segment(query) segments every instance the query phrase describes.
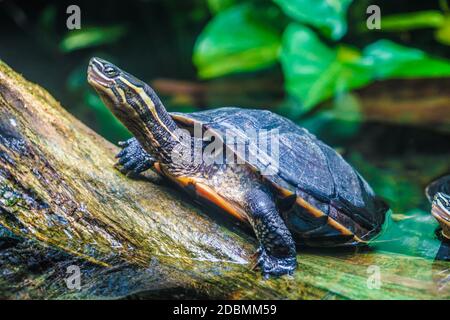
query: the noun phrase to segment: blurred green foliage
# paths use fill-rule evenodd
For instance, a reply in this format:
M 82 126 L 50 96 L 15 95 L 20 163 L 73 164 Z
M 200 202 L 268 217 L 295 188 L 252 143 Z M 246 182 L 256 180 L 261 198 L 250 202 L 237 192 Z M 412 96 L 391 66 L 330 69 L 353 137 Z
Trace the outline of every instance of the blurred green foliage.
M 447 16 L 443 22 L 443 23 L 436 31 L 435 36 L 436 40 L 442 43 L 442 44 L 449 45 L 450 47 L 450 16 Z
M 385 32 L 390 32 L 407 31 L 425 28 L 430 28 L 435 29 L 434 38 L 439 42 L 445 45 L 450 45 L 450 11 L 446 0 L 439 0 L 441 11 L 432 10 L 428 10 L 413 12 L 391 15 L 384 17 L 381 22 L 381 30 Z
M 349 6 L 353 0 L 274 0 L 274 2 L 278 4 L 288 16 L 298 22 L 310 25 L 315 27 L 328 37 L 334 40 L 340 39 L 347 32 L 346 13 Z
M 286 0 L 262 1 L 256 2 L 249 0 L 231 6 L 214 16 L 199 37 L 194 50 L 193 60 L 198 69 L 199 76 L 203 78 L 213 78 L 235 73 L 247 72 L 265 68 L 280 61 L 285 79 L 285 88 L 288 93 L 299 101 L 303 112 L 307 112 L 321 102 L 329 98 L 369 84 L 379 79 L 437 77 L 450 76 L 450 60 L 432 57 L 420 50 L 400 45 L 384 38 L 370 44 L 361 50 L 341 42 L 330 44 L 330 42 L 341 39 L 347 31 L 346 14 L 351 0 L 332 1 L 318 0 Z M 427 24 L 441 27 L 441 40 L 450 33 L 444 25 L 447 21 L 440 12 L 429 11 L 382 18 L 385 28 L 401 30 L 412 26 L 421 27 Z M 288 17 L 281 16 L 274 3 L 278 5 Z
M 209 24 L 199 38 L 194 54 L 194 63 L 199 67 L 199 75 L 204 78 L 211 78 L 217 76 L 231 73 L 237 71 L 253 71 L 274 64 L 277 60 L 278 52 L 280 47 L 281 35 L 273 25 L 277 22 L 278 11 L 268 7 L 260 8 L 247 3 L 235 6 L 217 15 Z
M 342 45 L 332 48 L 325 46 L 311 30 L 301 25 L 290 25 L 285 32 L 282 52 L 280 57 L 286 79 L 286 88 L 288 92 L 302 101 L 303 108 L 307 111 L 324 100 L 340 93 L 367 85 L 375 80 L 381 80 L 395 78 L 440 77 L 450 75 L 450 61 L 430 57 L 421 50 L 409 48 L 396 44 L 388 40 L 380 40 L 371 44 L 361 51 Z
M 361 62 L 361 54 L 356 50 L 346 46 L 342 46 L 332 49 L 325 45 L 312 30 L 303 25 L 293 23 L 288 26 L 283 37 L 283 43 L 280 58 L 284 73 L 286 90 L 293 96 L 302 101 L 303 111 L 307 111 L 318 103 L 340 92 L 346 91 L 347 89 L 360 87 L 368 83 L 372 77 L 369 68 L 365 68 Z
M 434 11 L 425 11 L 391 15 L 384 17 L 381 21 L 381 30 L 386 31 L 405 31 L 424 28 L 437 28 L 442 26 L 444 22 L 445 18 L 443 14 L 439 11 L 432 10 Z
M 120 25 L 104 27 L 84 27 L 81 29 L 67 32 L 67 33 L 61 41 L 60 44 L 60 49 L 64 52 L 70 52 L 76 50 L 85 48 L 98 46 L 115 42 L 125 35 L 127 30 L 124 26 Z
M 236 0 L 207 0 L 207 3 L 210 10 L 212 14 L 216 14 L 230 7 L 238 1 Z

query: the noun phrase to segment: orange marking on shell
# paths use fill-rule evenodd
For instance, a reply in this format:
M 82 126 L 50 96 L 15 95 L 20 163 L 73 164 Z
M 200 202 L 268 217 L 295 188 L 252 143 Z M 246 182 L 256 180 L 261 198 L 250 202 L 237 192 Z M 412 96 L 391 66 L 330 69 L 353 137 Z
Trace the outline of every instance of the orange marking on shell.
M 275 185 L 274 186 L 282 197 L 285 198 L 289 197 L 290 196 L 294 195 L 295 194 L 291 191 L 287 189 L 279 187 Z
M 173 179 L 182 187 L 185 188 L 190 185 L 194 186 L 197 195 L 204 199 L 208 200 L 209 202 L 214 204 L 228 213 L 232 215 L 238 219 L 245 222 L 248 221 L 245 211 L 237 207 L 215 192 L 213 189 L 194 178 L 188 177 L 177 177 Z
M 241 209 L 235 206 L 225 199 L 219 195 L 212 189 L 206 185 L 198 182 L 195 186 L 196 191 L 199 196 L 206 199 L 211 202 L 215 204 L 221 208 L 235 217 L 242 221 L 247 221 L 245 212 Z
M 353 235 L 353 239 L 358 242 L 365 243 L 367 242 L 365 241 L 355 235 L 347 228 L 332 218 L 328 216 L 327 223 L 335 229 L 341 232 L 342 235 L 349 235 L 347 236 Z M 313 206 L 302 198 L 297 195 L 296 203 L 300 206 L 304 208 L 311 214 L 317 218 L 327 215 L 318 209 Z M 294 192 L 283 188 L 279 188 L 278 190 L 280 194 L 284 197 L 288 197 L 294 195 Z
M 186 187 L 190 185 L 194 185 L 195 187 L 196 181 L 194 178 L 188 177 L 174 177 L 173 179 L 176 183 L 182 187 Z
M 155 170 L 160 174 L 163 175 L 165 174 L 163 173 L 160 165 L 159 162 L 155 162 L 154 165 Z
M 320 210 L 316 208 L 303 199 L 297 196 L 297 200 L 296 201 L 298 205 L 304 208 L 315 217 L 318 218 L 323 216 L 327 215 Z M 355 234 L 338 222 L 332 218 L 328 216 L 327 223 L 335 229 L 339 231 L 342 235 L 346 235 L 350 236 Z M 362 240 L 355 236 L 356 240 L 361 242 Z
M 304 199 L 297 196 L 297 200 L 296 201 L 298 205 L 304 208 L 315 217 L 318 218 L 326 215 L 325 214 L 325 213 L 318 209 L 313 206 L 306 201 Z

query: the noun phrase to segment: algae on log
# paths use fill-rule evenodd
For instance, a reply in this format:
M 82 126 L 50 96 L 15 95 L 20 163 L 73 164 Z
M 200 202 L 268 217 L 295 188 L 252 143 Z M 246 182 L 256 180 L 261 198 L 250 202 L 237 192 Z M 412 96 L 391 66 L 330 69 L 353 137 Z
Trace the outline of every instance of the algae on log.
M 331 254 L 298 252 L 299 269 L 293 276 L 264 281 L 258 272 L 249 270 L 249 258 L 255 249 L 256 243 L 252 235 L 229 220 L 219 221 L 211 214 L 201 210 L 171 186 L 154 183 L 151 174 L 137 180 L 125 177 L 112 167 L 117 148 L 83 125 L 67 112 L 43 88 L 28 82 L 0 61 L 0 224 L 6 228 L 0 229 L 0 297 L 15 298 L 113 298 L 137 295 L 144 297 L 227 298 L 274 299 L 371 298 L 450 298 L 448 288 L 442 290 L 441 274 L 450 266 L 445 262 L 434 262 L 418 258 L 375 252 Z M 79 266 L 81 273 L 81 287 L 78 291 L 66 287 L 67 267 L 71 265 Z M 368 266 L 379 266 L 381 274 L 381 288 L 376 290 L 368 288 Z

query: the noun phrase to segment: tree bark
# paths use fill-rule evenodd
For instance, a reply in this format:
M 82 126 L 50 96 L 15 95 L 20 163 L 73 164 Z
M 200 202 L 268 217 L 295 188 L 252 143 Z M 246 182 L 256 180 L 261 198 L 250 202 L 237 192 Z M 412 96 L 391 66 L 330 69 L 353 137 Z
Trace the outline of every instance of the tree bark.
M 449 291 L 440 291 L 440 272 L 449 266 L 447 262 L 434 262 L 419 258 L 376 252 L 344 253 L 300 251 L 298 257 L 299 267 L 294 276 L 264 281 L 258 272 L 250 270 L 249 260 L 257 245 L 252 234 L 232 220 L 222 219 L 215 212 L 203 211 L 172 186 L 160 183 L 151 172 L 139 179 L 128 178 L 114 169 L 114 155 L 118 149 L 74 118 L 44 89 L 27 81 L 0 61 L 0 225 L 0 261 L 1 265 L 0 296 L 10 298 L 113 298 L 137 295 L 148 298 L 157 297 L 253 299 L 392 298 L 450 298 Z M 377 290 L 367 286 L 372 265 L 378 266 L 381 273 L 381 288 Z M 81 273 L 80 288 L 74 288 L 70 272 L 69 266 L 77 266 Z

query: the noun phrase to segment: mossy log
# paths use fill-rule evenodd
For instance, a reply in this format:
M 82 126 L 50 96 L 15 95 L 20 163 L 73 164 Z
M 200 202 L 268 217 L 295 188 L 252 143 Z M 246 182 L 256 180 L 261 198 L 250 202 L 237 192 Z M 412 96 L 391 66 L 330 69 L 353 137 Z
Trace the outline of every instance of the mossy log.
M 442 270 L 448 269 L 448 263 L 386 253 L 365 252 L 325 253 L 312 250 L 298 252 L 299 269 L 294 276 L 266 280 L 250 268 L 250 257 L 257 245 L 251 233 L 230 220 L 220 220 L 207 210 L 202 210 L 170 185 L 161 184 L 151 173 L 139 179 L 128 179 L 114 168 L 114 156 L 118 149 L 74 118 L 44 89 L 26 80 L 0 61 L 0 223 L 4 228 L 0 230 L 0 297 L 12 298 L 116 298 L 137 295 L 149 298 L 158 297 L 250 299 L 293 299 L 450 298 L 449 290 L 442 290 Z M 81 271 L 81 289 L 69 289 L 65 282 L 68 265 L 77 265 Z M 368 283 L 373 265 L 378 266 L 381 273 L 381 288 L 372 290 Z

